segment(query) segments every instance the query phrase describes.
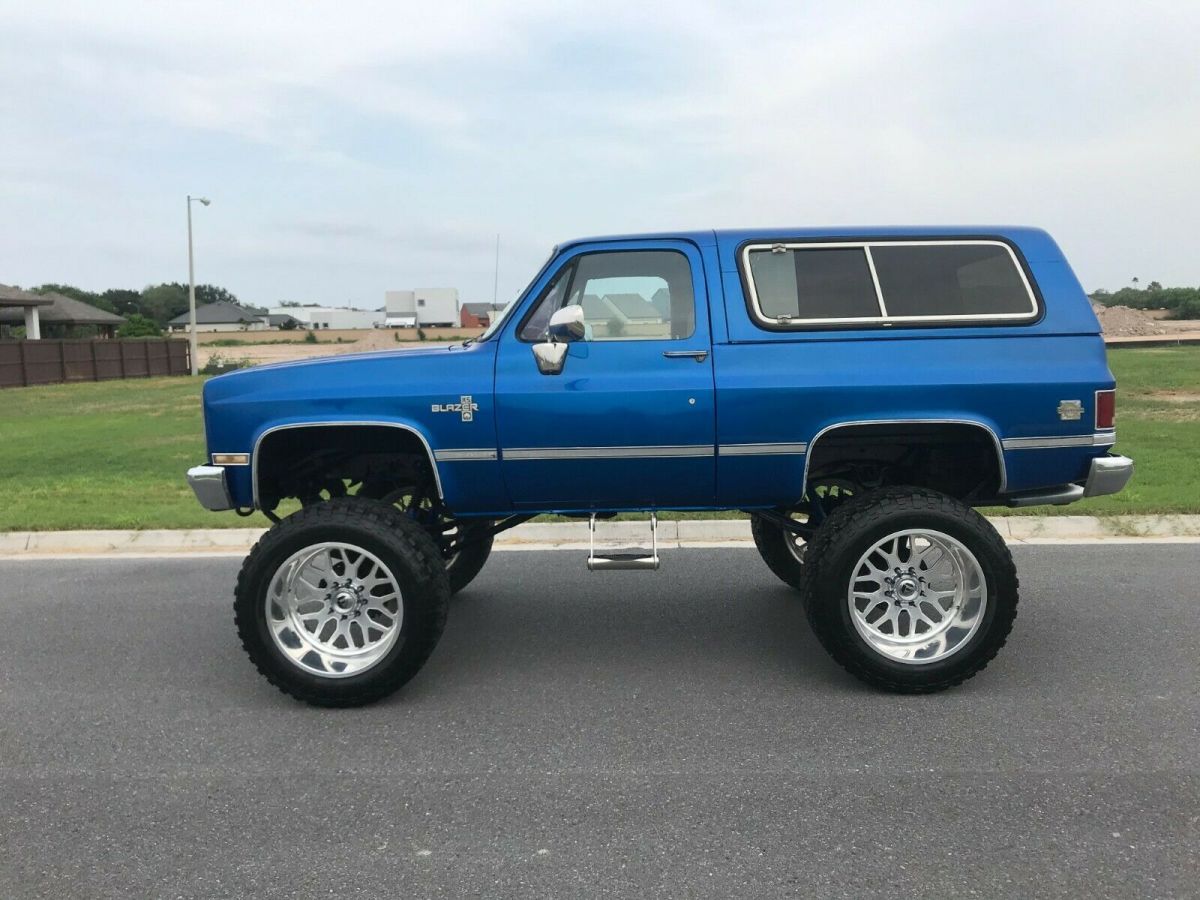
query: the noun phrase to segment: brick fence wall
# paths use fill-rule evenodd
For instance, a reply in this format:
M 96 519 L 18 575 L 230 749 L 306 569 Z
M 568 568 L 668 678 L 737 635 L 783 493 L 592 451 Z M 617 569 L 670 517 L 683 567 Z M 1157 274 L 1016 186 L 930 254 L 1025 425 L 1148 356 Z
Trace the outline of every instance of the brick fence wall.
M 179 339 L 116 340 L 79 340 L 0 341 L 0 388 L 56 383 L 189 374 L 188 341 Z

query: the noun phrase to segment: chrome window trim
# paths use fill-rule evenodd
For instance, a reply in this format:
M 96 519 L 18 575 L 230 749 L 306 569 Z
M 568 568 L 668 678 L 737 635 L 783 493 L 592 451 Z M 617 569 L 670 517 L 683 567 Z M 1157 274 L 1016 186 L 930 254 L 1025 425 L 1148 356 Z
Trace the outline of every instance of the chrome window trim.
M 914 419 L 858 420 L 834 423 L 823 428 L 808 442 L 809 451 L 806 456 L 801 491 L 801 497 L 807 488 L 810 462 L 813 454 L 812 449 L 821 437 L 831 431 L 839 428 L 870 425 L 950 424 L 959 425 L 970 425 L 984 430 L 991 438 L 996 451 L 1000 473 L 1000 481 L 997 494 L 1003 495 L 1007 487 L 1007 473 L 1003 447 L 1000 438 L 992 428 L 984 423 L 975 420 L 944 418 L 920 418 Z
M 1078 447 L 1112 446 L 1116 441 L 1115 430 L 1084 435 L 1060 436 L 1040 436 L 1017 438 L 1005 438 L 1002 443 L 1005 450 L 1047 449 Z
M 254 508 L 261 509 L 259 502 L 259 484 L 258 471 L 259 451 L 262 441 L 269 435 L 279 431 L 302 428 L 321 427 L 386 427 L 395 428 L 415 434 L 421 442 L 431 463 L 438 497 L 444 500 L 444 495 L 435 454 L 425 435 L 413 426 L 397 422 L 379 421 L 331 420 L 282 424 L 264 430 L 255 441 L 251 460 L 252 500 Z
M 509 448 L 502 449 L 503 460 L 509 461 L 595 459 L 711 457 L 715 455 L 715 446 L 710 444 L 706 445 L 615 446 L 585 447 Z
M 736 444 L 721 444 L 718 448 L 718 455 L 723 456 L 783 455 L 802 455 L 806 453 L 808 445 L 802 441 L 795 443 L 758 443 Z
M 740 250 L 742 275 L 749 294 L 751 312 L 757 323 L 775 329 L 801 330 L 808 325 L 865 325 L 883 328 L 905 323 L 926 323 L 1015 322 L 1036 320 L 1040 313 L 1036 294 L 1012 246 L 1002 239 L 949 239 L 840 241 L 822 242 L 761 242 L 744 244 Z M 881 289 L 871 252 L 871 247 L 894 247 L 898 246 L 998 246 L 1003 248 L 1018 273 L 1031 305 L 1030 312 L 1012 313 L 986 313 L 951 315 L 897 316 L 887 314 L 886 300 Z M 876 317 L 819 318 L 791 318 L 783 320 L 767 316 L 762 312 L 750 264 L 750 252 L 770 251 L 774 248 L 789 250 L 859 248 L 864 252 L 872 278 L 881 315 Z

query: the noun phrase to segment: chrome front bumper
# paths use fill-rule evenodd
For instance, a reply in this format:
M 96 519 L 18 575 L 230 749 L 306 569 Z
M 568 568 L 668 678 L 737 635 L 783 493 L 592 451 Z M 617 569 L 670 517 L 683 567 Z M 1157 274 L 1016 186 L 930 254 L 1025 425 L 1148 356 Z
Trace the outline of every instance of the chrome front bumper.
M 205 465 L 190 468 L 187 472 L 187 480 L 201 505 L 212 512 L 232 509 L 233 505 L 227 484 L 224 467 Z
M 1114 455 L 1094 458 L 1091 463 L 1089 474 L 1084 487 L 1083 497 L 1100 496 L 1120 492 L 1126 485 L 1134 473 L 1134 461 L 1126 457 Z

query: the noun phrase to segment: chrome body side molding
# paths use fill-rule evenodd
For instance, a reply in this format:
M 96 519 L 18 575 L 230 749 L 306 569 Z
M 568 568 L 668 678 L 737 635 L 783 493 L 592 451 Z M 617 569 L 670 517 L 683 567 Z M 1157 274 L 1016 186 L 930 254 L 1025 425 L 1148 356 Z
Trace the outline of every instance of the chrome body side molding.
M 740 444 L 721 444 L 718 449 L 719 456 L 771 455 L 804 455 L 807 451 L 808 445 L 802 441 L 795 443 L 762 443 Z
M 1078 447 L 1110 446 L 1116 443 L 1116 437 L 1115 432 L 1110 431 L 1088 435 L 1011 438 L 1003 439 L 1004 450 L 1052 449 Z
M 711 445 L 682 445 L 678 446 L 634 446 L 588 447 L 506 448 L 502 450 L 503 458 L 508 461 L 591 459 L 616 458 L 660 458 L 707 457 L 715 455 L 715 447 Z

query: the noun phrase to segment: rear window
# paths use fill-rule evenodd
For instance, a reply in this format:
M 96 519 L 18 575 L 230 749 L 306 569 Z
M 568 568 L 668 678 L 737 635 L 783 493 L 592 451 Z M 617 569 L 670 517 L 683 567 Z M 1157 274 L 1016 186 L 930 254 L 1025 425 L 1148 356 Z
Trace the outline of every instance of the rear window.
M 755 252 L 750 255 L 751 270 L 763 313 L 771 318 L 814 319 L 878 317 L 879 309 L 876 294 L 866 256 L 861 248 L 836 248 L 814 249 L 797 252 L 777 248 L 767 252 Z
M 747 245 L 743 250 L 743 266 L 755 318 L 768 327 L 803 327 L 807 324 L 890 324 L 894 322 L 997 321 L 1029 320 L 1037 317 L 1037 304 L 1024 273 L 1009 246 L 1001 241 L 974 240 L 970 241 L 938 241 Z

